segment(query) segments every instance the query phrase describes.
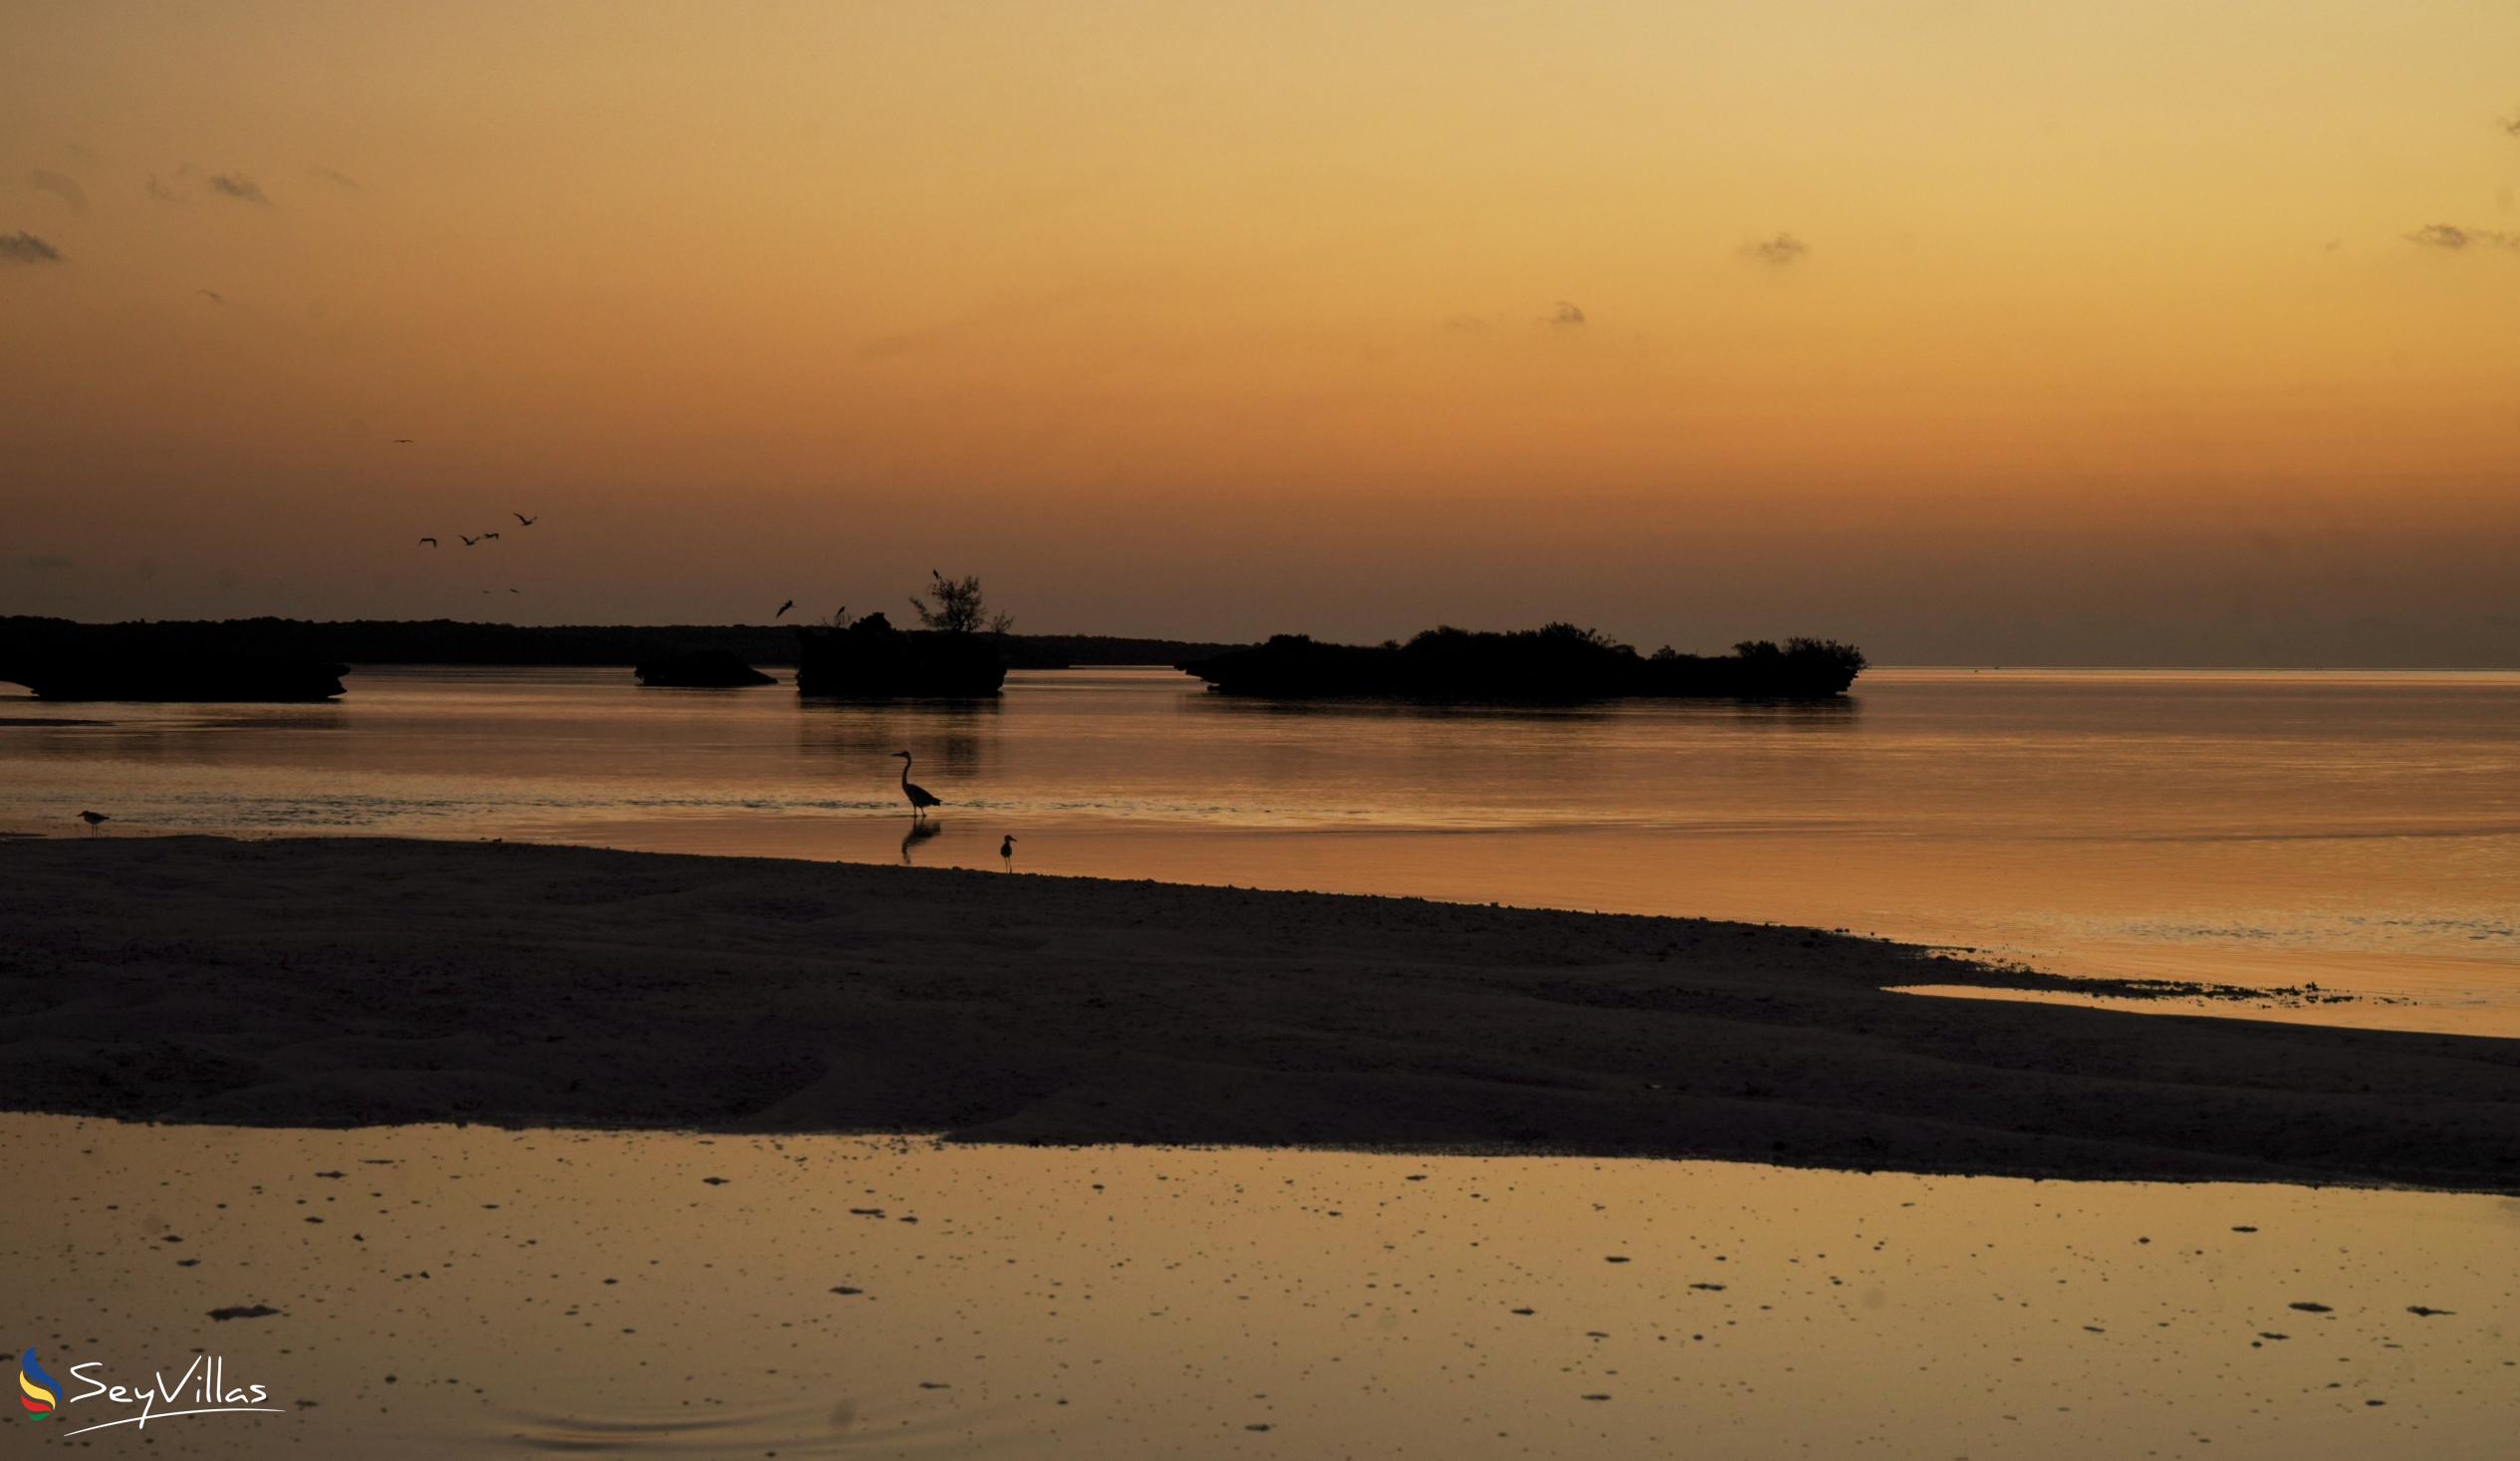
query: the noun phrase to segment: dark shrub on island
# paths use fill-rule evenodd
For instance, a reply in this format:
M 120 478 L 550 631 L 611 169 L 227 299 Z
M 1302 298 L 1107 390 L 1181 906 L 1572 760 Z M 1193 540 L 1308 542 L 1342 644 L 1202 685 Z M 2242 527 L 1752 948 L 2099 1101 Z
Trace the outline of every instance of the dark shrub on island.
M 303 702 L 327 700 L 346 692 L 340 677 L 350 672 L 350 666 L 333 662 L 250 655 L 211 654 L 190 656 L 147 656 L 90 661 L 52 660 L 10 666 L 0 677 L 24 685 L 40 698 L 63 700 L 195 702 Z
M 635 666 L 634 674 L 643 686 L 673 688 L 736 688 L 775 684 L 775 677 L 756 670 L 738 654 L 721 648 L 687 651 L 645 660 Z
M 797 627 L 798 694 L 810 697 L 884 698 L 972 698 L 998 695 L 1006 674 L 1006 662 L 993 636 L 944 630 L 902 631 L 879 611 L 840 625 Z
M 310 702 L 328 700 L 346 692 L 340 678 L 351 670 L 333 656 L 306 652 L 243 629 L 195 622 L 85 624 L 59 619 L 15 616 L 0 620 L 0 681 L 22 684 L 42 698 L 64 700 L 191 702 Z
M 1403 643 L 1362 646 L 1322 643 L 1302 635 L 1279 635 L 1258 646 L 1186 661 L 1178 666 L 1226 693 L 1288 698 L 1383 697 L 1410 699 L 1554 703 L 1636 696 L 1812 699 L 1842 695 L 1868 662 L 1858 648 L 1831 640 L 1744 641 L 1728 656 L 1686 655 L 1665 647 L 1649 657 L 1595 630 L 1557 622 L 1535 630 L 1485 633 L 1440 626 Z

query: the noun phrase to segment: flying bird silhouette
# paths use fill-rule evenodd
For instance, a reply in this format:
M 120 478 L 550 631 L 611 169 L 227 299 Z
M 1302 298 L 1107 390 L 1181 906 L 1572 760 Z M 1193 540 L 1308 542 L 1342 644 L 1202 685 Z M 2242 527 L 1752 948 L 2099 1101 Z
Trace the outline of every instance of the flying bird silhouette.
M 914 818 L 924 818 L 925 808 L 942 805 L 941 799 L 909 781 L 908 774 L 913 763 L 911 753 L 904 751 L 892 753 L 904 761 L 900 782 L 902 793 L 913 809 Z
M 537 521 L 537 517 L 531 517 L 518 513 L 511 512 L 511 515 L 517 518 L 521 526 L 530 527 Z
M 481 540 L 477 537 L 458 534 L 465 547 L 475 546 Z
M 417 542 L 435 548 L 439 546 L 438 539 L 432 536 L 423 536 Z
M 520 590 L 514 588 L 510 588 L 506 591 L 512 595 L 520 594 Z
M 794 607 L 794 601 L 790 599 L 782 604 L 774 615 L 774 619 L 783 615 Z
M 413 444 L 413 438 L 394 438 L 391 444 Z
M 499 539 L 501 535 L 498 532 L 492 531 L 481 535 L 482 539 L 486 541 L 494 541 Z

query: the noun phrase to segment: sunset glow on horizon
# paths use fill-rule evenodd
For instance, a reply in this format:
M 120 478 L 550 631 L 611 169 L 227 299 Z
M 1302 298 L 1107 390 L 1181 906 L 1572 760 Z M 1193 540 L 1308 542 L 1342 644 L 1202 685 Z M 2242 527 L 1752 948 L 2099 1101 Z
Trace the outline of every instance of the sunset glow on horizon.
M 0 455 L 8 464 L 0 610 L 76 616 L 493 617 L 545 622 L 764 619 L 780 601 L 895 602 L 936 568 L 981 574 L 1026 629 L 1243 638 L 1285 629 L 1376 640 L 1442 620 L 1492 626 L 1571 617 L 1638 641 L 1708 648 L 1745 634 L 1833 633 L 1893 661 L 2520 665 L 2520 9 L 2484 4 L 1948 4 L 1483 5 L 452 5 L 383 13 L 303 3 L 161 8 L 21 2 L 0 16 Z M 412 546 L 521 509 L 546 520 L 495 565 Z

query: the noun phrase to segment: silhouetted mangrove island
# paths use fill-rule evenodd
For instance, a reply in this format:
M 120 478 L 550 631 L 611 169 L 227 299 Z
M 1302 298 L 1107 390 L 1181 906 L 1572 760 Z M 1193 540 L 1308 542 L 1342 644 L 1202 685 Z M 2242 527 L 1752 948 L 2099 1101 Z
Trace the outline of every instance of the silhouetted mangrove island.
M 883 613 L 876 612 L 838 625 L 803 625 L 796 627 L 798 693 L 802 696 L 840 698 L 972 698 L 998 695 L 1007 672 L 1006 660 L 994 636 L 946 630 L 905 631 L 891 625 Z
M 636 665 L 633 672 L 643 686 L 671 688 L 738 688 L 775 684 L 776 678 L 755 669 L 739 655 L 728 649 L 717 648 L 686 651 L 645 660 Z
M 318 702 L 344 694 L 341 677 L 351 671 L 347 664 L 308 658 L 211 652 L 191 654 L 39 654 L 0 660 L 0 680 L 22 684 L 40 698 L 56 700 L 177 702 Z
M 1380 697 L 1426 700 L 1561 703 L 1624 697 L 1730 697 L 1768 699 L 1819 699 L 1843 694 L 1868 662 L 1859 649 L 1833 640 L 1742 641 L 1726 656 L 1685 655 L 1666 646 L 1649 656 L 1592 629 L 1555 622 L 1533 631 L 1479 632 L 1444 626 L 1375 647 L 1324 643 L 1303 635 L 1278 635 L 1255 647 L 1184 660 L 1177 666 L 1225 693 L 1280 698 Z

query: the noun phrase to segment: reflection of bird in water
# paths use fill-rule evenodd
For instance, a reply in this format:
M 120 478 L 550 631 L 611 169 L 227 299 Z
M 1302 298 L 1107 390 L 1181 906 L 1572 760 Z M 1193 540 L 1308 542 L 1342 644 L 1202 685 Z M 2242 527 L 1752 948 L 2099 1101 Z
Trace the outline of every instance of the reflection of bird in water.
M 432 536 L 422 537 L 417 541 L 421 544 L 435 548 L 439 546 L 438 539 Z
M 925 808 L 942 805 L 941 800 L 924 789 L 911 783 L 907 777 L 913 763 L 911 753 L 905 751 L 892 753 L 904 761 L 900 782 L 902 793 L 913 809 L 914 817 L 923 817 Z
M 783 603 L 774 614 L 774 619 L 782 616 L 794 607 L 794 600 L 790 599 Z
M 104 823 L 110 820 L 109 815 L 97 813 L 93 811 L 84 810 L 77 814 L 77 818 L 85 823 L 92 829 L 98 828 Z
M 941 832 L 941 823 L 922 821 L 915 821 L 910 829 L 906 831 L 900 847 L 902 862 L 908 866 L 912 863 L 911 852 L 913 846 L 935 836 Z
M 1010 834 L 1003 838 L 999 852 L 1007 871 L 1011 872 L 1015 850 L 1014 845 L 1017 839 Z

